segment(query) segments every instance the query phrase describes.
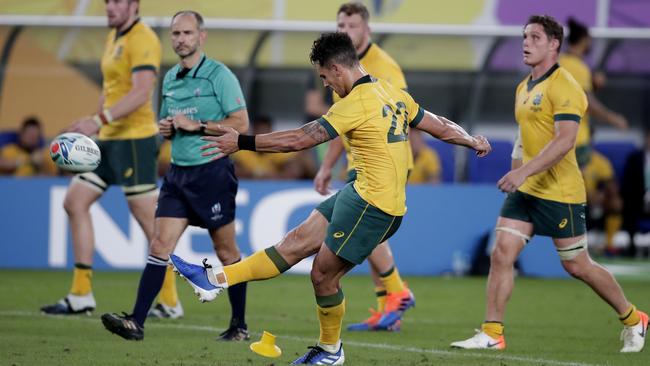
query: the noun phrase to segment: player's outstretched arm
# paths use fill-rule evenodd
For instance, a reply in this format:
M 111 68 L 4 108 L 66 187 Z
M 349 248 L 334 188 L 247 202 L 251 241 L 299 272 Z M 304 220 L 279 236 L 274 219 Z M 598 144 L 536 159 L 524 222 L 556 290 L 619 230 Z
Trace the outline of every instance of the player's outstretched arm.
M 549 169 L 559 162 L 572 148 L 575 144 L 579 124 L 574 121 L 568 120 L 564 120 L 555 122 L 555 137 L 541 150 L 539 154 L 525 164 L 518 167 L 513 164 L 513 169 L 501 178 L 497 183 L 498 188 L 505 192 L 513 192 L 524 183 L 527 177 L 534 175 Z
M 342 154 L 344 149 L 343 143 L 340 137 L 332 140 L 330 142 L 320 167 L 314 179 L 314 186 L 316 191 L 322 195 L 329 194 L 329 184 L 331 180 L 331 172 L 334 166 Z
M 626 118 L 622 115 L 609 109 L 597 99 L 593 93 L 587 93 L 588 99 L 588 112 L 595 117 L 600 120 L 604 121 L 617 128 L 624 130 L 628 128 L 628 122 Z
M 331 139 L 327 130 L 317 121 L 312 121 L 297 129 L 281 131 L 258 135 L 241 135 L 231 128 L 227 127 L 218 126 L 221 136 L 206 136 L 202 138 L 209 143 L 201 147 L 203 156 L 211 156 L 221 154 L 228 155 L 240 150 L 249 150 L 263 152 L 286 152 L 299 151 L 307 149 Z
M 444 117 L 436 115 L 428 111 L 424 111 L 424 115 L 421 121 L 414 127 L 428 133 L 434 137 L 446 142 L 467 147 L 474 149 L 479 157 L 483 157 L 491 151 L 491 147 L 488 141 L 485 137 L 479 135 L 473 136 L 469 135 L 462 127 Z

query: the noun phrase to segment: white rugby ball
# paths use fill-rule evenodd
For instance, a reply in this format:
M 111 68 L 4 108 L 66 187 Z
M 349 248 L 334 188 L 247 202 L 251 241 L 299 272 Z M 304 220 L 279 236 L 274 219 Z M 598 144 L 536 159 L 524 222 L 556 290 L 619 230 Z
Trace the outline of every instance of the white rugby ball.
M 67 132 L 56 137 L 50 144 L 50 156 L 57 166 L 64 170 L 74 172 L 87 172 L 95 170 L 99 165 L 101 161 L 101 155 L 100 150 L 96 143 L 91 139 L 83 134 L 72 132 Z

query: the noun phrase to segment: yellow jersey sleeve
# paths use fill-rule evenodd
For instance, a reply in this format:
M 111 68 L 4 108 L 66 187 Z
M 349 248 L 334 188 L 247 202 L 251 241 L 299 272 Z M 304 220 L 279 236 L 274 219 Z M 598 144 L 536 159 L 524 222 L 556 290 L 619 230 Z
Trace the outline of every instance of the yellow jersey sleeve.
M 585 114 L 587 107 L 587 101 L 585 93 L 579 85 L 569 75 L 563 74 L 554 81 L 552 88 L 549 88 L 549 99 L 552 105 L 553 119 L 556 123 L 557 121 L 570 120 L 579 123 L 582 118 Z
M 159 71 L 161 60 L 161 46 L 160 42 L 153 32 L 148 29 L 143 29 L 132 35 L 127 44 L 128 49 L 127 53 L 132 72 L 144 70 L 151 70 L 155 72 Z
M 404 102 L 407 115 L 407 120 L 411 128 L 416 127 L 420 123 L 424 116 L 424 111 L 409 93 L 405 90 L 401 90 L 403 97 Z
M 346 98 L 334 104 L 325 115 L 319 118 L 318 122 L 328 131 L 330 138 L 334 138 L 356 128 L 365 121 L 363 108 L 357 105 L 349 99 Z

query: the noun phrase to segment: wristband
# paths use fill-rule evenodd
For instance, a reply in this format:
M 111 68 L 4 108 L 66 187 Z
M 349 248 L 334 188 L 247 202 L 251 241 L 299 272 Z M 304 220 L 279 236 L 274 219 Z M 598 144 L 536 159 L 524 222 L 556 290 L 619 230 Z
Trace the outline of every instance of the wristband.
M 239 150 L 245 150 L 256 151 L 255 140 L 255 135 L 244 135 L 240 134 L 238 137 L 238 146 Z
M 103 125 L 101 118 L 100 119 L 99 115 L 94 115 L 92 118 L 95 123 L 97 124 L 98 128 L 102 129 L 101 128 Z
M 92 117 L 100 128 L 104 125 L 106 125 L 113 121 L 113 117 L 108 109 L 104 109 L 103 111 Z

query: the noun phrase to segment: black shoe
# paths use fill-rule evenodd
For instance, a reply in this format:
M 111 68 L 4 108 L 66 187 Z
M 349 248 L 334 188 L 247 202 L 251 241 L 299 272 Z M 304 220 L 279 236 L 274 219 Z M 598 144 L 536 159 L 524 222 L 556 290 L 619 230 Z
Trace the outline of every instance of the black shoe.
M 102 323 L 107 330 L 127 340 L 143 340 L 144 336 L 144 330 L 134 320 L 132 316 L 125 313 L 122 316 L 114 313 L 106 313 L 101 316 Z
M 250 340 L 250 336 L 248 331 L 246 327 L 236 326 L 231 325 L 228 329 L 221 333 L 217 338 L 217 340 L 222 341 L 246 341 Z

